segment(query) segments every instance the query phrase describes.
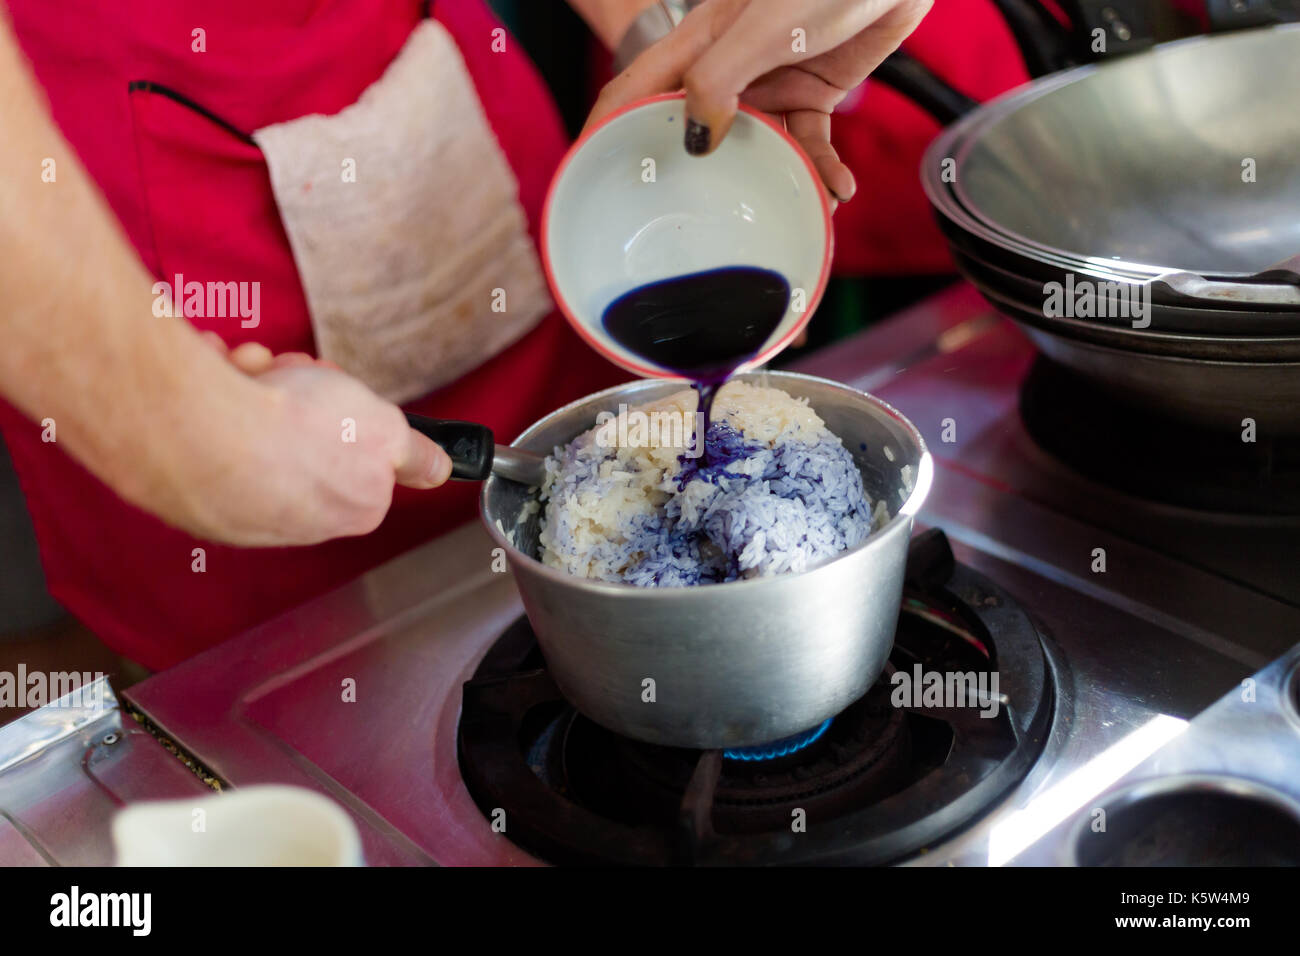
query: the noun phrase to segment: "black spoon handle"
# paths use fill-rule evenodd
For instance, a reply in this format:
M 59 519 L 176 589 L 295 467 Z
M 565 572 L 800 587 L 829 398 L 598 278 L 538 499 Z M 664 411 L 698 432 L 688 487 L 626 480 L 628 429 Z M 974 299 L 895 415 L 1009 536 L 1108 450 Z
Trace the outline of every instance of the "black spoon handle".
M 428 437 L 443 448 L 452 460 L 453 468 L 451 477 L 458 480 L 481 481 L 487 479 L 491 473 L 494 455 L 495 441 L 492 431 L 484 425 L 464 421 L 435 419 L 407 412 L 406 418 L 412 428 Z

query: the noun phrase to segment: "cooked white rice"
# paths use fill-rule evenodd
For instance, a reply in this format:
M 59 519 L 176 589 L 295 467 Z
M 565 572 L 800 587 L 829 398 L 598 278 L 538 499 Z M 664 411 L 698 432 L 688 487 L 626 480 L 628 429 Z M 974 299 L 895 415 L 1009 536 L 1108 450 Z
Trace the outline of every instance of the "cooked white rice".
M 682 586 L 798 571 L 856 545 L 889 517 L 881 502 L 872 508 L 851 455 L 806 402 L 779 390 L 730 381 L 716 395 L 708 437 L 709 459 L 688 456 L 698 395 L 689 388 L 632 411 L 685 418 L 684 441 L 669 442 L 662 431 L 598 425 L 549 457 L 541 498 L 545 505 L 539 541 L 543 563 L 582 577 L 647 586 Z

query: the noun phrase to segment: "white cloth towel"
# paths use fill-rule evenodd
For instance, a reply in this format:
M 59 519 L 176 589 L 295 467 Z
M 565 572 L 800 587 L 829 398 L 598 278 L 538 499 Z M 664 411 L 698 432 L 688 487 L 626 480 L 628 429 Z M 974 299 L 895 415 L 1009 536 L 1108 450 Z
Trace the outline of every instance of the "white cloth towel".
M 436 20 L 426 20 L 416 29 L 380 79 L 366 89 L 358 101 L 333 116 L 311 115 L 258 130 L 254 137 L 266 156 L 273 188 L 306 293 L 319 355 L 335 362 L 389 400 L 404 403 L 470 371 L 524 335 L 553 307 L 518 197 L 518 183 L 488 123 L 463 60 L 452 38 Z

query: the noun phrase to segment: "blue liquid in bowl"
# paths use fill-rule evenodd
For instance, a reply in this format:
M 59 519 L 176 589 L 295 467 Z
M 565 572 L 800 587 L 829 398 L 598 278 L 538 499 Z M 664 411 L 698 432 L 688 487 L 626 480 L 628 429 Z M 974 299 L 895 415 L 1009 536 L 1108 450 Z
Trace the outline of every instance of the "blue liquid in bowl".
M 700 392 L 707 423 L 715 390 L 741 365 L 755 356 L 780 324 L 789 308 L 791 289 L 784 277 L 773 271 L 755 267 L 739 266 L 715 269 L 657 281 L 630 290 L 613 301 L 604 311 L 602 321 L 609 336 L 629 351 L 655 365 L 693 380 Z

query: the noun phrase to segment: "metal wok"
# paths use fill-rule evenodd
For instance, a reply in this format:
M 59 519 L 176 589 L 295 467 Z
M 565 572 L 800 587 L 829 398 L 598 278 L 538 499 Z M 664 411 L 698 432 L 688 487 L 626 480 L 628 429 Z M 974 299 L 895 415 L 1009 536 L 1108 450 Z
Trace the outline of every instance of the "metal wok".
M 1253 417 L 1276 433 L 1300 434 L 1300 199 L 1300 112 L 1294 108 L 1293 91 L 1300 86 L 1300 26 L 1281 26 L 1165 44 L 1125 58 L 1049 74 L 980 107 L 954 91 L 946 99 L 935 95 L 935 76 L 918 85 L 905 71 L 883 77 L 945 120 L 962 114 L 933 141 L 923 160 L 921 179 L 960 269 L 1002 312 L 1022 326 L 1043 352 L 1141 408 L 1217 430 Z M 1148 298 L 1150 324 L 1136 329 L 1129 317 L 1071 318 L 1046 314 L 1047 283 L 1117 283 Z M 1246 158 L 1252 161 L 1254 181 L 1243 181 Z

